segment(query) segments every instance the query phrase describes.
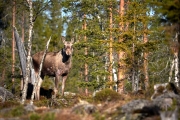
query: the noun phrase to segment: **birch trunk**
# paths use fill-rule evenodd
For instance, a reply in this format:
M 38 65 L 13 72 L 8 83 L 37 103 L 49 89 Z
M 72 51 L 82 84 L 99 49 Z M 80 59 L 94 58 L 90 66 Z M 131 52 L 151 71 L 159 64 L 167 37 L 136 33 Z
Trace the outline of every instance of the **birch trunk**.
M 178 63 L 179 65 L 178 60 L 178 53 L 175 53 L 174 55 L 174 59 L 175 73 L 175 83 L 178 88 L 179 86 L 179 72 Z
M 31 97 L 30 105 L 31 104 L 32 106 L 33 103 L 35 92 L 37 92 L 37 87 L 40 81 L 38 81 L 42 78 L 40 78 L 42 67 L 46 53 L 47 53 L 48 48 L 51 38 L 52 37 L 50 37 L 46 45 L 46 48 L 44 53 L 42 57 L 42 59 L 40 65 L 39 71 L 37 76 L 36 77 L 36 78 L 33 90 Z M 40 91 L 39 90 L 39 92 L 40 92 Z
M 174 70 L 174 64 L 175 62 L 173 58 L 171 65 L 171 68 L 169 74 L 169 82 L 171 82 L 173 70 Z
M 175 38 L 175 42 L 173 43 L 175 43 L 173 47 L 174 47 L 174 62 L 175 76 L 175 83 L 177 87 L 180 87 L 179 84 L 179 60 L 178 56 L 179 52 L 179 45 L 178 38 L 179 32 L 177 32 Z
M 32 39 L 33 22 L 33 11 L 32 4 L 32 0 L 27 0 L 27 1 L 29 5 L 29 30 L 28 45 L 28 49 L 27 58 L 26 73 L 24 84 L 23 90 L 22 93 L 22 101 L 21 101 L 22 103 L 23 105 L 26 99 L 27 87 L 28 81 L 30 77 L 30 72 L 31 58 L 31 53 Z

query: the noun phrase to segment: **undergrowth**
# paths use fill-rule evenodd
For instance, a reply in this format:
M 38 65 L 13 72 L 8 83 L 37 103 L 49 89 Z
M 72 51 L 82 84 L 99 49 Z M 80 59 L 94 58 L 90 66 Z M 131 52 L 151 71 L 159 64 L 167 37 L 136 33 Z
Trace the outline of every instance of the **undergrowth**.
M 95 98 L 94 96 L 95 101 L 105 101 L 103 102 L 108 101 L 115 101 L 119 99 L 120 99 L 120 94 L 119 94 L 116 92 L 108 88 L 106 89 L 105 89 L 101 91 L 96 93 Z

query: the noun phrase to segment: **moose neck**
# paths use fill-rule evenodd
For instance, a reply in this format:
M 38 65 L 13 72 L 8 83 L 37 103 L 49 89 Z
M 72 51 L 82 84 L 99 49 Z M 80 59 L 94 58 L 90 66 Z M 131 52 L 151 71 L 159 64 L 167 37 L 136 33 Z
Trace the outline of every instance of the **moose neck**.
M 71 55 L 67 55 L 64 49 L 63 48 L 61 53 L 62 55 L 62 62 L 65 63 L 69 63 L 70 61 Z

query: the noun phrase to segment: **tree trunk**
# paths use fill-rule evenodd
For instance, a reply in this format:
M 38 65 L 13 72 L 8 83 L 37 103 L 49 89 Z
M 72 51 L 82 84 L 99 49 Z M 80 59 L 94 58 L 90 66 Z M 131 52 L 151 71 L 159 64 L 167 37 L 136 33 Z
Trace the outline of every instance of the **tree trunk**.
M 174 59 L 175 73 L 175 83 L 178 88 L 179 86 L 179 74 L 178 61 L 179 61 L 178 58 L 178 52 L 174 53 Z
M 16 29 L 14 26 L 14 32 L 16 43 L 17 48 L 19 56 L 21 67 L 23 78 L 25 78 L 26 74 L 26 52 L 23 44 Z
M 109 70 L 109 75 L 110 89 L 112 89 L 112 85 L 111 84 L 113 81 L 113 73 L 112 69 L 113 65 L 112 67 L 113 63 L 113 50 L 112 45 L 113 41 L 112 34 L 112 4 L 109 9 L 110 13 L 109 11 L 110 21 L 109 25 L 110 31 L 110 35 L 109 48 L 109 67 L 108 72 Z
M 25 15 L 24 17 L 24 10 L 22 13 L 22 26 L 21 27 L 22 35 L 21 39 L 24 44 L 24 24 L 25 20 L 24 19 Z
M 40 77 L 41 76 L 42 65 L 43 65 L 44 59 L 47 52 L 51 38 L 51 37 L 49 38 L 48 42 L 47 41 L 46 47 L 43 55 L 41 60 L 40 67 L 39 67 L 39 72 L 38 72 L 38 75 L 36 76 L 36 80 L 33 88 L 33 91 L 31 96 L 31 102 L 30 103 L 32 105 L 33 103 L 35 92 L 37 93 L 37 87 L 38 87 L 40 81 L 39 80 L 42 79 Z M 37 96 L 37 94 L 36 94 L 36 97 L 40 97 L 40 96 Z M 40 91 L 38 91 L 39 93 Z M 39 95 L 40 95 L 40 94 Z
M 2 74 L 2 79 L 1 77 L 2 83 L 3 87 L 5 84 L 5 79 L 6 69 L 4 67 Z
M 148 54 L 149 53 L 145 52 L 143 54 L 143 64 L 144 78 L 144 82 L 145 90 L 148 90 L 149 86 L 149 81 L 148 68 Z M 143 41 L 145 45 L 148 41 L 147 34 L 147 25 L 144 26 L 144 30 Z
M 27 60 L 26 71 L 26 75 L 24 85 L 23 91 L 22 94 L 23 92 L 22 97 L 22 103 L 23 105 L 26 99 L 27 87 L 28 81 L 30 77 L 30 72 L 31 58 L 31 51 L 32 41 L 32 37 L 33 23 L 33 11 L 32 4 L 32 0 L 27 0 L 27 1 L 29 5 L 29 23 L 30 21 L 29 27 L 29 31 L 28 46 Z
M 88 82 L 88 65 L 85 61 L 84 67 L 85 71 L 84 72 L 85 78 L 85 82 Z M 83 17 L 84 21 L 83 26 L 83 30 L 85 30 L 86 32 L 87 26 L 86 21 L 86 17 L 85 13 Z M 85 49 L 84 53 L 87 58 L 88 53 L 87 48 L 86 46 Z M 88 95 L 88 89 L 86 86 L 85 90 L 85 94 Z M 87 38 L 85 34 L 84 37 L 84 41 L 87 42 Z
M 124 90 L 124 85 L 123 81 L 125 77 L 125 65 L 124 60 L 123 60 L 125 56 L 125 52 L 121 50 L 119 50 L 118 53 L 118 82 L 117 80 L 118 86 L 117 84 L 118 88 L 118 93 L 122 93 Z M 119 14 L 120 18 L 122 18 L 124 14 L 124 0 L 121 0 L 119 6 Z M 123 22 L 124 21 L 120 20 L 119 25 L 119 31 L 122 32 L 123 32 L 124 27 Z M 118 39 L 119 44 L 124 41 L 123 40 L 123 39 L 119 37 L 119 41 Z
M 175 61 L 174 63 L 174 57 L 171 63 L 171 66 L 169 74 L 169 82 L 171 82 L 173 70 L 174 70 L 174 65 Z
M 180 83 L 179 78 L 179 66 L 178 68 L 179 64 L 179 60 L 178 56 L 179 52 L 179 44 L 178 40 L 179 32 L 177 32 L 175 38 L 175 43 L 178 43 L 174 45 L 176 46 L 175 47 L 174 50 L 175 48 L 174 53 L 174 60 L 175 74 L 175 83 L 177 87 L 180 87 L 179 84 L 180 84 L 179 81 Z
M 24 10 L 22 13 L 22 23 L 21 28 L 22 32 L 21 39 L 23 47 L 24 49 Z M 23 87 L 25 75 L 23 75 L 23 77 L 21 79 L 21 92 L 23 89 Z M 21 67 L 21 74 L 23 74 L 22 70 L 23 72 L 22 67 L 21 65 Z M 26 66 L 25 64 L 24 68 Z M 24 58 L 24 60 L 25 60 L 25 59 Z
M 132 50 L 132 90 L 135 91 L 136 90 L 135 86 L 136 88 L 135 84 L 136 72 L 136 66 L 135 61 L 136 63 L 135 57 L 135 53 L 134 55 L 135 49 L 135 44 L 136 34 L 135 36 L 136 32 L 135 34 L 136 29 L 135 24 L 135 12 L 133 16 L 134 19 L 133 20 L 134 24 L 133 29 L 133 37 Z
M 15 41 L 14 34 L 14 30 L 12 30 L 12 91 L 13 95 L 15 92 L 14 79 L 15 65 Z M 15 26 L 15 21 L 16 7 L 16 0 L 13 0 L 13 4 L 12 17 L 12 25 Z

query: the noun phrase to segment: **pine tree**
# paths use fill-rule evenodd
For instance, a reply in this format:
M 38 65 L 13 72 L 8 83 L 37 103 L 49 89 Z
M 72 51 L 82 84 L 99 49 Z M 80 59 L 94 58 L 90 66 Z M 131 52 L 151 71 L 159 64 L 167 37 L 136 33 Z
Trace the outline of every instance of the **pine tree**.
M 74 66 L 74 70 L 77 66 L 81 66 L 82 67 L 76 69 L 80 69 L 83 71 L 79 72 L 79 73 L 81 77 L 80 86 L 92 88 L 96 89 L 98 86 L 102 86 L 106 81 L 108 79 L 105 79 L 107 75 L 107 69 L 105 69 L 104 61 L 102 61 L 102 58 L 104 58 L 105 54 L 109 47 L 106 46 L 109 38 L 108 32 L 109 26 L 107 22 L 105 21 L 110 21 L 105 17 L 109 14 L 108 10 L 108 6 L 104 6 L 105 2 L 103 1 L 92 1 L 85 0 L 77 2 L 68 1 L 64 1 L 64 7 L 65 7 L 64 11 L 72 15 L 66 18 L 68 25 L 68 31 L 66 32 L 73 32 L 69 30 L 71 30 L 74 26 L 75 30 L 74 32 L 75 34 L 77 40 L 78 38 L 78 42 L 75 46 L 76 50 L 74 58 L 75 59 L 74 64 L 77 60 L 78 61 L 78 65 Z M 86 62 L 88 65 L 88 76 L 89 82 L 83 82 L 83 78 L 84 80 L 86 75 L 82 74 L 85 69 L 83 67 Z M 83 17 L 84 13 L 86 16 L 86 20 L 87 28 L 88 29 L 84 30 L 79 26 L 83 26 Z M 88 55 L 84 55 L 83 51 L 86 47 L 88 51 Z M 83 37 L 84 36 L 86 36 L 87 41 L 85 43 Z M 72 23 L 76 23 L 77 24 L 72 24 Z M 70 33 L 66 33 L 69 35 Z
M 154 4 L 159 6 L 156 10 L 157 13 L 160 14 L 160 22 L 163 23 L 166 30 L 166 39 L 169 39 L 170 46 L 173 46 L 174 42 L 178 44 L 176 45 L 177 47 L 180 43 L 179 40 L 180 42 L 180 12 L 179 14 L 180 6 L 180 2 L 179 0 L 167 1 L 169 0 L 164 0 L 160 2 L 154 2 Z M 173 49 L 173 53 L 174 59 L 173 57 L 175 64 L 175 82 L 178 87 L 179 87 L 179 82 L 180 84 L 179 78 L 180 74 L 179 69 L 180 64 L 179 63 L 180 57 L 179 48 L 177 48 L 175 47 L 176 50 L 174 51 Z

